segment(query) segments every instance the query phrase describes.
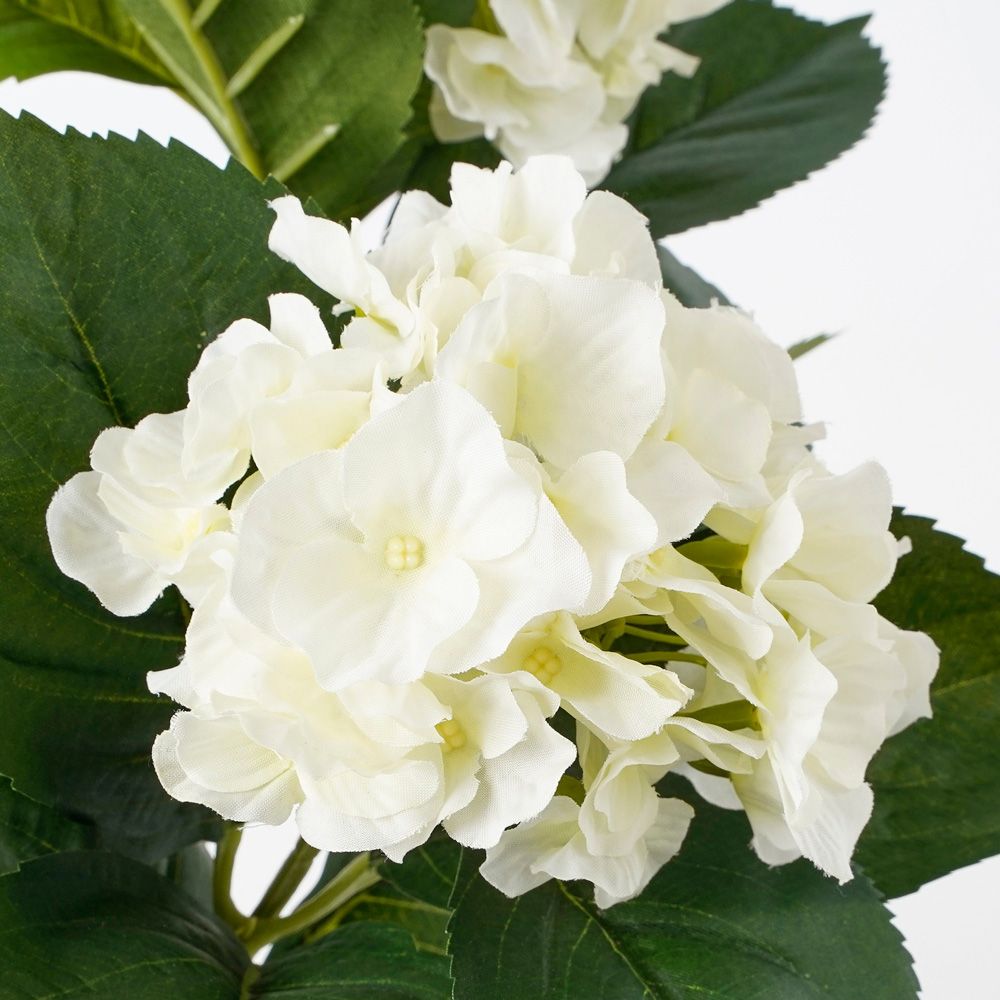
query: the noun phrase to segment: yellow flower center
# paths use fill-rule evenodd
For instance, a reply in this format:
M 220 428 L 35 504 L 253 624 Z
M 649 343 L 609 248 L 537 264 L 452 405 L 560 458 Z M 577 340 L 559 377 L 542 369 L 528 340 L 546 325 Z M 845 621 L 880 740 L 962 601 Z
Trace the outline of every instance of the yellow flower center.
M 541 683 L 549 685 L 562 668 L 561 659 L 549 648 L 540 645 L 524 660 L 523 669 L 534 675 Z
M 424 546 L 421 540 L 415 537 L 407 535 L 397 535 L 392 537 L 387 541 L 385 549 L 385 561 L 388 567 L 395 571 L 411 570 L 419 568 L 424 562 Z
M 441 736 L 443 740 L 442 751 L 447 752 L 462 748 L 466 743 L 466 736 L 460 724 L 455 719 L 449 719 L 440 723 L 435 727 L 437 731 Z

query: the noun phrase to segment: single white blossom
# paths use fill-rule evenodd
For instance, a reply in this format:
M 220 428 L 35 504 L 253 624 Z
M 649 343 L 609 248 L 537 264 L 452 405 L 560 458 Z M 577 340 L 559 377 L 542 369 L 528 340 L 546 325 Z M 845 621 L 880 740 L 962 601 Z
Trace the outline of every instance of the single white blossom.
M 489 416 L 464 390 L 443 381 L 419 387 L 393 408 L 372 419 L 339 451 L 321 452 L 283 471 L 252 496 L 242 521 L 233 587 L 236 601 L 250 619 L 276 637 L 302 647 L 312 659 L 321 682 L 333 691 L 366 677 L 399 684 L 419 678 L 427 669 L 456 674 L 501 653 L 517 630 L 536 615 L 582 603 L 591 587 L 586 557 L 545 496 L 510 467 L 499 431 Z

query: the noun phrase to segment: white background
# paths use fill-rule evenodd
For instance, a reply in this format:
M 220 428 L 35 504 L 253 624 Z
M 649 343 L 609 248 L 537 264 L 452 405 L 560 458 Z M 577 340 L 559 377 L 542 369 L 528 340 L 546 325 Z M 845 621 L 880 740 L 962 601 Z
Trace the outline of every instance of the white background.
M 1000 93 L 1000 7 L 992 0 L 796 0 L 796 10 L 829 21 L 875 9 L 869 35 L 883 47 L 891 69 L 890 92 L 879 121 L 865 142 L 825 171 L 744 216 L 678 237 L 670 243 L 677 254 L 720 286 L 733 300 L 752 310 L 774 338 L 787 345 L 820 331 L 841 331 L 839 338 L 798 364 L 808 417 L 828 422 L 824 457 L 838 471 L 874 456 L 888 467 L 898 501 L 916 513 L 932 515 L 1000 570 L 1000 424 L 996 397 L 1000 386 L 1000 125 L 996 103 Z M 916 961 L 925 1000 L 997 1000 L 1000 994 L 1000 858 L 950 875 L 891 905 Z M 178 98 L 164 91 L 77 74 L 60 74 L 22 84 L 0 82 L 0 107 L 15 114 L 25 108 L 57 127 L 133 136 L 139 127 L 161 141 L 174 136 L 220 163 L 227 155 L 210 126 Z M 290 831 L 252 831 L 237 867 L 237 899 L 250 906 L 294 837 Z

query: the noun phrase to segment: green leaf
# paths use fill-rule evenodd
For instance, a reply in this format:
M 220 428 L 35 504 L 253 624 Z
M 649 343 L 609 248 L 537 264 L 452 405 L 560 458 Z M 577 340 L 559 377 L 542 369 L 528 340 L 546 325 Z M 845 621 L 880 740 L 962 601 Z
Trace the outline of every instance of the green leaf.
M 90 846 L 93 835 L 92 830 L 62 815 L 52 808 L 32 800 L 14 790 L 8 778 L 0 777 L 0 875 L 15 871 L 21 863 L 44 855 L 61 851 L 76 850 Z
M 195 843 L 184 848 L 157 864 L 156 869 L 175 885 L 186 892 L 207 910 L 213 909 L 213 884 L 214 860 L 208 852 L 204 843 Z
M 894 580 L 877 601 L 880 612 L 900 627 L 928 632 L 942 650 L 940 670 L 932 687 L 933 720 L 922 720 L 889 741 L 874 761 L 868 776 L 875 790 L 875 814 L 863 835 L 857 856 L 879 888 L 892 898 L 914 891 L 927 881 L 1000 852 L 1000 632 L 1000 577 L 986 570 L 981 558 L 964 550 L 962 540 L 935 530 L 930 520 L 897 512 L 891 527 L 896 535 L 910 537 L 914 550 L 900 561 Z
M 723 305 L 732 304 L 719 289 L 705 280 L 695 271 L 684 264 L 663 245 L 658 243 L 657 252 L 659 257 L 664 286 L 674 294 L 683 305 L 689 308 L 706 308 L 717 302 Z
M 166 996 L 195 1000 L 262 1000 L 274 996 L 314 1000 L 450 1000 L 451 985 L 446 958 L 416 951 L 407 931 L 381 923 L 351 924 L 320 942 L 268 962 L 262 970 L 251 966 L 246 951 L 230 930 L 173 883 L 144 866 L 115 855 L 85 852 L 54 855 L 24 864 L 20 872 L 0 880 L 0 966 L 4 971 L 4 996 L 24 1000 L 50 1000 L 55 997 L 95 1000 L 159 1000 Z
M 205 0 L 192 11 L 185 0 L 120 0 L 149 44 L 243 162 L 257 175 L 273 174 L 296 193 L 313 198 L 329 215 L 342 217 L 353 207 L 358 193 L 403 143 L 403 128 L 411 116 L 410 101 L 422 76 L 423 37 L 417 11 L 409 0 L 385 4 L 355 0 Z
M 456 843 L 442 833 L 409 853 L 401 865 L 385 861 L 379 869 L 384 881 L 367 890 L 357 907 L 352 908 L 349 918 L 353 920 L 379 920 L 399 925 L 409 931 L 417 948 L 443 955 L 447 954 L 448 938 L 447 930 L 451 912 L 449 904 L 461 858 L 461 850 Z
M 793 360 L 797 360 L 802 357 L 810 353 L 836 337 L 836 334 L 832 334 L 822 333 L 806 339 L 795 344 L 788 348 L 788 353 Z
M 442 908 L 448 908 L 461 859 L 461 849 L 455 841 L 441 833 L 409 853 L 402 864 L 384 863 L 380 870 L 384 879 L 397 889 L 411 898 Z
M 52 561 L 44 523 L 45 510 L 56 487 L 89 465 L 89 451 L 100 430 L 118 422 L 131 426 L 150 411 L 168 412 L 185 405 L 187 377 L 205 343 L 239 316 L 267 319 L 266 295 L 276 290 L 313 291 L 299 273 L 270 254 L 265 246 L 272 217 L 261 185 L 236 164 L 223 172 L 177 143 L 165 150 L 144 136 L 136 143 L 59 135 L 35 119 L 0 117 L 0 312 L 5 320 L 0 335 L 5 361 L 0 372 L 0 560 L 5 584 L 0 592 L 0 702 L 7 707 L 0 733 L 0 769 L 22 793 L 97 824 L 103 845 L 153 860 L 214 832 L 216 822 L 207 811 L 176 802 L 163 793 L 150 764 L 151 741 L 168 723 L 174 706 L 146 691 L 145 672 L 175 665 L 182 648 L 184 621 L 177 593 L 170 591 L 144 616 L 124 620 L 108 614 L 85 588 L 63 576 Z
M 136 27 L 116 0 L 0 0 L 0 79 L 12 76 L 22 80 L 60 70 L 82 70 L 142 83 L 175 86 L 176 82 L 170 73 L 144 42 Z
M 466 27 L 470 25 L 476 10 L 478 0 L 417 0 L 425 25 L 429 25 L 441 23 L 456 27 Z
M 428 104 L 431 93 L 430 81 L 425 80 L 413 101 L 414 115 L 407 129 L 408 139 L 366 190 L 359 193 L 359 216 L 379 202 L 390 191 L 425 190 L 445 205 L 450 204 L 450 173 L 454 163 L 461 162 L 493 170 L 501 161 L 500 153 L 485 139 L 476 139 L 462 143 L 440 144 L 433 135 L 428 117 Z
M 885 74 L 879 53 L 861 34 L 866 22 L 862 17 L 829 27 L 758 0 L 736 0 L 712 16 L 675 27 L 667 41 L 702 58 L 700 69 L 690 81 L 669 73 L 643 96 L 634 119 L 631 148 L 602 185 L 623 195 L 650 217 L 654 235 L 660 237 L 742 213 L 781 189 L 804 178 L 854 145 L 868 129 L 885 89 Z
M 47 1000 L 51 998 L 102 1000 L 157 1000 L 167 996 L 195 1000 L 237 1000 L 248 959 L 244 948 L 224 925 L 200 909 L 191 898 L 147 867 L 117 856 L 98 853 L 69 853 L 53 855 L 25 864 L 19 873 L 0 879 L 0 966 L 4 971 L 3 995 L 20 1000 Z
M 383 880 L 352 899 L 332 922 L 340 929 L 356 922 L 376 922 L 392 924 L 405 929 L 411 936 L 413 945 L 420 950 L 445 956 L 447 947 L 447 927 L 450 916 L 449 901 L 454 884 L 460 858 L 460 849 L 456 843 L 443 835 L 436 835 L 429 842 L 411 851 L 401 865 L 384 861 L 378 870 Z M 330 930 L 330 924 L 322 922 L 309 933 L 277 942 L 275 953 L 284 953 L 301 946 L 303 940 L 312 940 Z M 323 873 L 311 895 L 328 882 L 353 856 L 333 854 L 328 859 Z
M 693 1000 L 704 997 L 720 1000 L 858 1000 L 905 1000 L 916 996 L 917 984 L 901 939 L 873 887 L 860 875 L 842 888 L 804 862 L 769 870 L 751 854 L 745 816 L 720 811 L 699 801 L 696 818 L 679 857 L 668 864 L 638 899 L 600 912 L 580 884 L 549 883 L 515 900 L 508 900 L 475 873 L 479 858 L 466 851 L 455 895 L 456 909 L 451 928 L 456 1000 L 586 997 L 590 1000 Z
M 448 958 L 415 949 L 409 932 L 402 928 L 383 923 L 356 922 L 344 925 L 334 933 L 316 943 L 282 955 L 275 960 L 266 962 L 248 997 L 265 998 L 270 996 L 293 997 L 297 1000 L 445 1000 L 452 1000 Z
M 442 957 L 447 956 L 447 927 L 452 911 L 414 900 L 387 883 L 379 883 L 353 899 L 345 909 L 343 917 L 338 923 L 336 933 L 353 924 L 360 922 L 391 925 L 407 932 L 410 936 L 412 948 Z M 324 936 L 320 934 L 318 939 L 323 940 Z

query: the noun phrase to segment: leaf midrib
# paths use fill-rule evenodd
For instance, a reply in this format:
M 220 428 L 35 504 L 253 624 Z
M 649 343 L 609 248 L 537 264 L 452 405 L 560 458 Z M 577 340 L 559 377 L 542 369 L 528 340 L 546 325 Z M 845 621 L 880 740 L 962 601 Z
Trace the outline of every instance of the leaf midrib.
M 39 20 L 54 24 L 74 32 L 105 49 L 129 61 L 163 81 L 164 85 L 176 90 L 178 85 L 176 80 L 158 63 L 150 61 L 141 55 L 139 50 L 116 45 L 111 38 L 88 29 L 78 21 L 60 17 L 53 12 L 43 11 L 28 6 L 28 0 L 12 0 L 16 5 L 27 14 Z

